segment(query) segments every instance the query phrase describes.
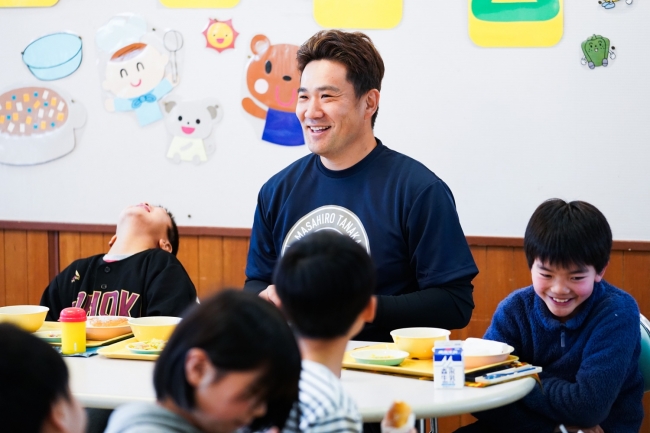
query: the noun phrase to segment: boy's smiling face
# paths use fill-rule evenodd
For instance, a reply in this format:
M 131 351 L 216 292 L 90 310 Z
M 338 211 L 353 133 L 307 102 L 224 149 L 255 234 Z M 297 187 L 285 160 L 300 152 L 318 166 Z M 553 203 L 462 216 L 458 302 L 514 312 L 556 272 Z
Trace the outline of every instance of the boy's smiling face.
M 592 265 L 584 266 L 572 265 L 567 268 L 542 262 L 536 258 L 531 269 L 532 280 L 535 292 L 545 303 L 550 312 L 563 323 L 576 315 L 581 304 L 591 296 L 595 283 L 602 280 L 605 270 L 598 274 Z

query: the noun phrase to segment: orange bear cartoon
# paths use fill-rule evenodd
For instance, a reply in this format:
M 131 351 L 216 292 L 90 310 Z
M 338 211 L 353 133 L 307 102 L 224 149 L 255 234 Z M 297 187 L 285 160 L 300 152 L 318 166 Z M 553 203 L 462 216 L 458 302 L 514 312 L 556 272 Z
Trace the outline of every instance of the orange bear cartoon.
M 304 145 L 304 138 L 300 123 L 295 113 L 300 77 L 297 65 L 296 55 L 299 47 L 295 45 L 285 44 L 271 45 L 270 40 L 265 35 L 257 34 L 251 41 L 251 49 L 254 55 L 248 65 L 246 80 L 248 90 L 255 100 L 246 96 L 242 101 L 242 106 L 246 112 L 265 121 L 262 139 L 271 143 L 288 146 Z M 257 100 L 263 107 L 258 106 Z

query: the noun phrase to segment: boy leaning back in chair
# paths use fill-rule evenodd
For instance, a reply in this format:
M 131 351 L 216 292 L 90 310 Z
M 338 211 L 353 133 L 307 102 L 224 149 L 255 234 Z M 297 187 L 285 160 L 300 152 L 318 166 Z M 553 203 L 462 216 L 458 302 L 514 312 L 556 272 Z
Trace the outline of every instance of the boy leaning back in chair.
M 515 347 L 515 354 L 523 361 L 543 367 L 540 377 L 542 386 L 537 386 L 522 400 L 501 408 L 473 414 L 479 421 L 456 432 L 559 432 L 564 429 L 574 432 L 581 430 L 585 433 L 638 432 L 643 419 L 643 382 L 638 363 L 640 351 L 640 317 L 636 302 L 630 295 L 606 282 L 603 278 L 609 260 L 612 243 L 610 226 L 602 213 L 592 205 L 578 201 L 567 203 L 557 198 L 541 203 L 532 216 L 525 231 L 524 248 L 534 285 L 512 292 L 497 308 L 484 338 L 505 342 Z

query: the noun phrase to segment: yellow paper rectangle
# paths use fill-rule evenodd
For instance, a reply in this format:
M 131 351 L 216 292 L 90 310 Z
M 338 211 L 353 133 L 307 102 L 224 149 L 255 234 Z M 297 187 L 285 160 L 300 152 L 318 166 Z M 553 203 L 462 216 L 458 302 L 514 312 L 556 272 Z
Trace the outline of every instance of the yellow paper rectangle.
M 472 41 L 477 45 L 483 47 L 550 47 L 558 44 L 563 35 L 563 0 L 559 0 L 559 12 L 554 18 L 545 21 L 491 22 L 480 20 L 472 14 L 472 0 L 468 0 L 469 4 L 469 34 Z
M 12 107 L 12 102 L 10 101 L 6 101 L 6 105 L 5 106 L 7 110 L 10 110 Z
M 32 121 L 32 117 L 31 116 L 27 116 L 25 123 L 28 125 L 31 125 Z
M 23 101 L 25 102 L 29 102 L 30 98 L 29 94 L 25 93 L 23 96 Z
M 55 107 L 57 102 L 57 98 L 56 97 L 52 97 L 51 102 L 51 106 L 54 107 Z
M 159 0 L 163 5 L 169 8 L 232 8 L 236 6 L 239 2 L 239 0 Z
M 64 118 L 64 113 L 61 113 L 61 112 L 57 114 L 57 119 L 58 121 L 62 121 Z
M 40 105 L 40 101 L 38 100 L 36 100 L 33 106 L 34 109 L 37 109 Z
M 313 14 L 316 21 L 320 26 L 330 28 L 361 29 L 388 29 L 396 27 L 400 22 L 402 18 L 403 8 L 403 0 L 314 0 L 313 4 L 314 10 Z
M 50 7 L 56 4 L 59 0 L 0 0 L 0 7 Z
M 0 116 L 0 124 L 3 124 L 5 121 L 5 116 Z
M 18 121 L 19 119 L 19 114 L 16 112 L 14 112 L 12 116 L 12 120 L 14 121 Z
M 46 123 L 45 121 L 41 121 L 40 125 L 40 129 L 46 129 Z

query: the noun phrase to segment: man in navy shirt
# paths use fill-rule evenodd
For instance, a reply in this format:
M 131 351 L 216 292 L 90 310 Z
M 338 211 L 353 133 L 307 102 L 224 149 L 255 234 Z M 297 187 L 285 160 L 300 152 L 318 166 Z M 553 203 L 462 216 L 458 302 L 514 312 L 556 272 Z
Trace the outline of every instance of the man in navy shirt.
M 374 341 L 391 341 L 390 330 L 403 327 L 424 326 L 457 329 L 467 325 L 474 307 L 471 282 L 478 272 L 460 225 L 453 196 L 447 185 L 424 165 L 383 145 L 372 133 L 378 110 L 384 67 L 381 57 L 368 37 L 364 34 L 329 30 L 319 32 L 302 45 L 298 52 L 298 65 L 302 74 L 296 111 L 311 154 L 298 160 L 271 178 L 261 189 L 255 214 L 246 270 L 247 279 L 245 288 L 277 304 L 278 299 L 271 281 L 276 260 L 296 241 L 312 231 L 333 230 L 352 238 L 370 254 L 377 269 L 377 313 L 373 322 L 366 325 L 356 339 Z

